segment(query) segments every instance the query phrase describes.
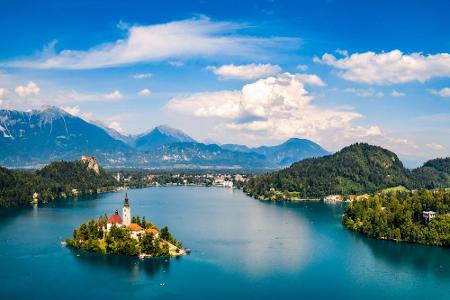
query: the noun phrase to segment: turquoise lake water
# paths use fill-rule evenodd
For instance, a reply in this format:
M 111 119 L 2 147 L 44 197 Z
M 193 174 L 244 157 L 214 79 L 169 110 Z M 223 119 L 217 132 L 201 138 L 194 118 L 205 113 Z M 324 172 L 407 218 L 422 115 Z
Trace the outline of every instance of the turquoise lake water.
M 292 203 L 274 203 L 254 200 L 239 191 L 219 188 L 185 187 L 161 187 L 128 191 L 132 215 L 144 215 L 159 226 L 168 225 L 176 238 L 193 251 L 190 255 L 174 259 L 153 259 L 141 261 L 135 258 L 77 252 L 60 245 L 60 241 L 71 235 L 74 228 L 84 221 L 122 208 L 124 192 L 101 194 L 96 200 L 65 200 L 37 207 L 0 209 L 0 299 L 246 299 L 270 299 L 281 297 L 300 299 L 400 299 L 450 299 L 450 249 L 372 240 L 344 229 L 340 222 L 343 206 L 312 202 Z

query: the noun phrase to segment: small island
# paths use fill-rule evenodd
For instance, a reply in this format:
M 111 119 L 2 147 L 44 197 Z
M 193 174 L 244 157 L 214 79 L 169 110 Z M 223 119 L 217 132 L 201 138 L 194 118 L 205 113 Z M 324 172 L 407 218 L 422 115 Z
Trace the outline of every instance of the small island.
M 96 220 L 93 219 L 85 223 L 81 224 L 79 228 L 74 230 L 73 237 L 65 240 L 66 244 L 75 249 L 79 249 L 91 252 L 107 254 L 117 254 L 121 255 L 138 256 L 141 258 L 150 257 L 159 257 L 180 256 L 185 254 L 189 251 L 182 248 L 182 243 L 176 240 L 169 231 L 167 226 L 160 229 L 143 217 L 135 216 L 131 218 L 131 209 L 129 204 L 128 195 L 125 195 L 122 218 L 116 210 L 109 218 L 105 215 Z

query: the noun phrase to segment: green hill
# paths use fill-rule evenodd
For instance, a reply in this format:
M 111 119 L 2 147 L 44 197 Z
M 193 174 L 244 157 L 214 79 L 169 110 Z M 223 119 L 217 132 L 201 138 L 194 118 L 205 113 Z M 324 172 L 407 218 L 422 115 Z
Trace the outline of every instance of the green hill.
M 0 207 L 6 207 L 27 204 L 32 200 L 34 193 L 37 193 L 39 201 L 47 201 L 62 197 L 89 194 L 95 194 L 99 190 L 107 189 L 115 185 L 114 179 L 105 172 L 102 168 L 98 167 L 98 172 L 90 167 L 89 162 L 80 161 L 63 161 L 51 163 L 40 170 L 33 172 L 16 171 L 0 167 Z
M 302 198 L 317 198 L 332 194 L 342 194 L 347 195 L 368 193 L 395 186 L 411 186 L 410 171 L 404 168 L 396 154 L 383 148 L 362 143 L 358 143 L 344 148 L 335 154 L 319 158 L 308 159 L 292 164 L 289 168 L 255 177 L 249 181 L 246 187 L 246 191 L 257 198 L 270 198 L 273 191 L 292 192 L 298 192 Z
M 332 194 L 350 195 L 370 193 L 401 186 L 407 189 L 430 189 L 450 187 L 450 158 L 441 158 L 428 161 L 421 167 L 411 171 L 405 168 L 395 153 L 382 148 L 364 143 L 357 143 L 344 148 L 335 154 L 318 158 L 307 159 L 293 164 L 286 169 L 253 177 L 245 186 L 245 191 L 256 198 L 263 199 L 277 199 L 281 197 L 290 199 L 295 191 L 296 198 L 319 198 Z
M 450 158 L 437 158 L 439 159 L 434 159 L 427 162 L 421 167 L 416 169 L 412 171 L 413 178 L 416 187 L 421 188 L 429 189 L 438 188 L 443 188 L 450 187 Z

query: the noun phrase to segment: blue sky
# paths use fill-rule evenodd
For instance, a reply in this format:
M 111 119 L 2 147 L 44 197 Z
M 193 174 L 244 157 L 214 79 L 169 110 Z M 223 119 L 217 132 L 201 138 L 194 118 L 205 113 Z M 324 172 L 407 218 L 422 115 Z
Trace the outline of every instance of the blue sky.
M 383 146 L 398 153 L 404 161 L 411 165 L 429 158 L 450 155 L 450 17 L 450 3 L 446 1 L 152 1 L 71 1 L 16 1 L 0 4 L 0 102 L 2 108 L 25 110 L 53 104 L 91 121 L 95 120 L 127 133 L 140 133 L 162 123 L 182 129 L 198 140 L 210 139 L 223 143 L 241 143 L 251 145 L 274 144 L 294 136 L 312 139 L 332 151 L 357 141 L 364 141 Z

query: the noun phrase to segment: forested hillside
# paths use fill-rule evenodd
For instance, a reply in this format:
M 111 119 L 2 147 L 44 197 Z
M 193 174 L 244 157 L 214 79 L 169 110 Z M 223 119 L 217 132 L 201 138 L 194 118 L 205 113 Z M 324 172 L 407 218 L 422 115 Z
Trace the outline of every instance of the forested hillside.
M 252 178 L 245 187 L 245 191 L 256 198 L 265 199 L 272 199 L 278 195 L 288 195 L 294 191 L 301 198 L 320 198 L 332 194 L 353 195 L 371 193 L 387 188 L 398 186 L 404 186 L 411 189 L 450 187 L 450 175 L 449 171 L 450 159 L 438 159 L 427 162 L 423 167 L 411 171 L 405 168 L 395 153 L 379 147 L 363 143 L 351 145 L 332 155 L 300 161 L 283 170 L 269 173 Z
M 37 192 L 39 201 L 48 201 L 60 197 L 88 194 L 96 194 L 97 190 L 107 189 L 115 185 L 115 180 L 100 168 L 99 173 L 94 170 L 90 169 L 86 163 L 82 161 L 74 161 L 66 162 L 62 161 L 52 163 L 40 170 L 32 172 L 9 170 L 5 168 L 0 168 L 0 207 L 6 207 L 27 204 L 33 200 L 33 194 Z
M 437 191 L 422 190 L 412 193 L 394 193 L 378 194 L 363 200 L 354 202 L 349 205 L 343 217 L 343 222 L 346 227 L 352 230 L 362 233 L 368 237 L 433 245 L 438 246 L 450 247 L 450 209 L 450 191 L 441 190 Z M 429 221 L 425 220 L 422 215 L 423 211 L 428 211 L 428 209 L 437 213 L 436 217 Z
M 437 158 L 439 159 L 434 159 L 427 162 L 421 167 L 413 170 L 413 179 L 416 187 L 430 189 L 444 187 L 450 187 L 450 158 Z

